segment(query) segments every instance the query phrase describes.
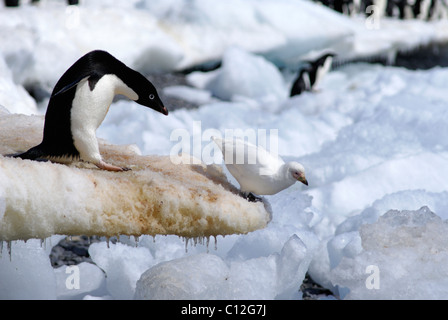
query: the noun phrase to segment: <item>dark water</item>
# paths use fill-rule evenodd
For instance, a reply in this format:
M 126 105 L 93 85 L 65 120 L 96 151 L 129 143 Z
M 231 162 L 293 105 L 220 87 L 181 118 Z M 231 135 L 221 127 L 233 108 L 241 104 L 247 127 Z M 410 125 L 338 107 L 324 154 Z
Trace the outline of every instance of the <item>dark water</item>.
M 345 65 L 362 62 L 367 63 L 372 63 L 406 68 L 412 70 L 425 70 L 437 67 L 448 67 L 448 43 L 443 44 L 432 44 L 420 47 L 404 52 L 398 52 L 394 60 L 390 61 L 386 55 L 382 55 L 372 56 L 349 60 L 342 61 L 335 59 L 332 68 L 333 70 Z
M 396 60 L 394 64 L 395 66 L 404 67 L 411 70 L 424 69 L 424 70 L 439 66 L 440 67 L 448 67 L 448 43 L 444 44 L 438 45 L 431 45 L 417 49 L 412 52 L 406 53 L 402 53 L 397 55 Z

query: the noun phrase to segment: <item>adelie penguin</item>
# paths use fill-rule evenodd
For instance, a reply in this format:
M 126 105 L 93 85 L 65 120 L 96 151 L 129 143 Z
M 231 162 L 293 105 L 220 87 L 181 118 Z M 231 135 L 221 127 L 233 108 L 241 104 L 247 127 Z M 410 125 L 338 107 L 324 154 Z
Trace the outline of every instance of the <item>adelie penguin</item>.
M 78 159 L 95 164 L 98 168 L 111 171 L 121 171 L 129 169 L 105 163 L 100 154 L 96 133 L 97 129 L 103 121 L 116 94 L 121 94 L 138 103 L 168 116 L 168 111 L 164 106 L 153 84 L 138 72 L 130 68 L 107 52 L 97 50 L 88 53 L 75 62 L 62 76 L 55 86 L 50 98 L 46 113 L 42 143 L 23 153 L 12 156 L 32 160 L 47 159 L 57 162 L 68 162 Z
M 291 89 L 290 94 L 291 97 L 297 95 L 298 95 L 305 91 L 310 91 L 311 89 L 311 84 L 309 75 L 310 69 L 309 65 L 305 67 L 300 70 L 300 71 L 299 75 L 294 82 Z
M 315 60 L 311 61 L 307 61 L 307 64 L 305 68 L 302 68 L 300 74 L 294 82 L 290 94 L 291 97 L 298 94 L 302 93 L 304 91 L 311 91 L 315 89 L 318 85 L 322 79 L 330 70 L 332 65 L 332 61 L 335 54 L 331 52 L 326 52 Z

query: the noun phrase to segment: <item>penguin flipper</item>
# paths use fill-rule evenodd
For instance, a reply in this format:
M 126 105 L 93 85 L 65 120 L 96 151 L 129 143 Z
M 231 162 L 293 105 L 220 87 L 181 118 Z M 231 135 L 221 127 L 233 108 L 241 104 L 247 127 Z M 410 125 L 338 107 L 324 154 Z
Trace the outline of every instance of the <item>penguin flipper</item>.
M 76 86 L 81 82 L 86 80 L 91 76 L 89 75 L 87 76 L 83 75 L 83 76 L 78 78 L 74 81 L 66 85 L 57 91 L 58 92 L 53 93 L 51 97 L 55 97 L 56 96 L 64 93 Z M 55 90 L 56 92 L 56 88 L 55 86 Z

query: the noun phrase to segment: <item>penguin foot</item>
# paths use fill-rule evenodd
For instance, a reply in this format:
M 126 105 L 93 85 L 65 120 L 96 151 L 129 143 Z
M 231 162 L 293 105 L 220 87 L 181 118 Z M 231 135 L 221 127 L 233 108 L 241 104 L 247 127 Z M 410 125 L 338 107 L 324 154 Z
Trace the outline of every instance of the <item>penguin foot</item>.
M 103 161 L 102 161 L 98 163 L 97 162 L 96 166 L 101 169 L 109 171 L 119 172 L 124 171 L 128 171 L 132 170 L 130 168 L 114 166 L 115 165 L 108 164 Z
M 244 198 L 250 202 L 262 202 L 262 198 L 253 194 L 253 193 L 250 192 L 248 193 L 243 194 Z

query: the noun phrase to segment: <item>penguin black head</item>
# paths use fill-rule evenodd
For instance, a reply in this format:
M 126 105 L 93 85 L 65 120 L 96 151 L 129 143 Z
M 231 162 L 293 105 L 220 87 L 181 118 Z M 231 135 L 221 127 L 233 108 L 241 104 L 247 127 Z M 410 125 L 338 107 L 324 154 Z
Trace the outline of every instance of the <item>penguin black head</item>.
M 332 58 L 336 56 L 337 55 L 333 52 L 326 52 L 315 60 L 310 62 L 309 63 L 315 67 L 319 67 L 324 65 L 328 58 Z
M 168 116 L 168 111 L 164 106 L 153 84 L 145 77 L 140 73 L 130 68 L 107 52 L 100 50 L 95 50 L 86 54 L 73 64 L 60 79 L 53 90 L 52 97 L 60 95 L 77 86 L 82 81 L 87 78 L 89 82 L 90 89 L 94 90 L 96 83 L 105 75 L 115 75 L 136 94 L 136 99 L 131 99 L 140 104 L 162 113 Z M 124 92 L 125 96 L 131 97 Z
M 144 106 L 148 107 L 165 115 L 168 115 L 168 111 L 165 107 L 158 94 L 156 89 L 152 83 L 148 79 L 138 72 L 129 68 L 125 66 L 125 68 L 122 75 L 117 75 L 123 82 L 137 94 L 138 98 L 134 100 L 136 102 Z
M 155 88 L 150 81 L 146 79 L 146 85 L 143 80 L 139 85 L 142 87 L 136 92 L 139 98 L 135 102 L 147 107 L 151 108 L 165 115 L 168 115 L 168 111 L 163 104 Z

